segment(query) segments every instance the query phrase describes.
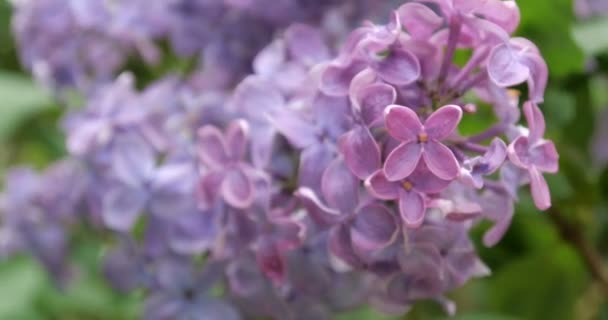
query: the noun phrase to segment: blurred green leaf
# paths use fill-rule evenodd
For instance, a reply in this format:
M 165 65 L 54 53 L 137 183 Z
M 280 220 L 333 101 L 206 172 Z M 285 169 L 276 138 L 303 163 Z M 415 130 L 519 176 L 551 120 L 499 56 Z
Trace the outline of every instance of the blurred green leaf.
M 0 141 L 4 141 L 11 132 L 20 125 L 18 124 L 28 116 L 52 106 L 52 100 L 49 94 L 36 85 L 29 79 L 21 75 L 2 72 L 0 72 Z
M 581 72 L 584 67 L 585 59 L 583 51 L 578 47 L 571 34 L 571 26 L 574 19 L 573 12 L 573 5 L 571 0 L 530 0 L 517 2 L 521 12 L 521 22 L 518 34 L 528 38 L 538 45 L 549 67 L 551 77 L 562 77 L 572 73 Z
M 475 313 L 473 314 L 467 314 L 455 316 L 456 317 L 445 318 L 445 320 L 514 320 L 521 319 L 516 317 L 515 317 L 489 313 Z
M 39 289 L 44 283 L 46 279 L 41 271 L 33 261 L 26 259 L 14 259 L 0 265 L 0 319 L 33 319 L 28 311 Z
M 380 314 L 371 308 L 368 307 L 345 313 L 337 317 L 336 316 L 336 320 L 367 320 L 371 319 L 378 320 L 397 320 L 401 318 L 395 317 L 387 316 Z
M 553 87 L 549 87 L 545 94 L 545 101 L 543 105 L 543 110 L 547 119 L 547 121 L 551 126 L 562 127 L 568 124 L 574 119 L 576 111 L 576 99 L 572 94 L 564 90 Z
M 608 18 L 603 18 L 599 19 L 596 19 L 573 26 L 572 33 L 576 42 L 584 51 L 586 53 L 590 55 L 595 55 L 608 49 L 608 37 L 605 36 L 608 32 Z
M 526 319 L 536 319 L 569 320 L 574 319 L 574 311 L 577 297 L 582 293 L 586 279 L 586 273 L 576 253 L 567 246 L 560 245 L 513 260 L 511 264 L 503 268 L 489 280 L 490 285 L 501 290 L 493 290 L 491 299 L 492 309 L 498 312 L 508 314 Z

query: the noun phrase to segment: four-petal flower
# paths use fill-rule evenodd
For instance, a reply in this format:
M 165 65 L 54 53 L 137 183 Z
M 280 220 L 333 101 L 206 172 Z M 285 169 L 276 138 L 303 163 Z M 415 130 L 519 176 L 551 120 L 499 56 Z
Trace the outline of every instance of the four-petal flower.
M 417 114 L 409 108 L 392 104 L 386 109 L 385 114 L 386 127 L 390 135 L 402 143 L 389 154 L 384 165 L 384 174 L 389 181 L 399 181 L 409 176 L 415 169 L 422 158 L 430 171 L 439 178 L 445 180 L 453 180 L 459 175 L 459 165 L 452 151 L 444 145 L 440 141 L 450 136 L 456 128 L 462 117 L 462 111 L 458 106 L 452 105 L 443 106 L 436 111 L 422 124 Z
M 508 156 L 512 163 L 517 166 L 528 171 L 534 203 L 539 209 L 543 210 L 547 209 L 551 206 L 551 202 L 548 184 L 541 173 L 556 173 L 558 170 L 558 155 L 554 142 L 543 139 L 545 131 L 545 123 L 543 115 L 538 106 L 532 102 L 529 101 L 524 104 L 524 112 L 529 128 L 529 134 L 526 136 L 522 135 L 515 139 L 508 148 Z

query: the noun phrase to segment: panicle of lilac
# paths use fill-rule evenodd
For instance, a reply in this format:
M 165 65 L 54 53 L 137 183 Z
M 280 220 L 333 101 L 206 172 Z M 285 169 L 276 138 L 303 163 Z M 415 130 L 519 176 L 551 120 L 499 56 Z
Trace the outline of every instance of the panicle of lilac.
M 544 174 L 558 171 L 558 156 L 554 144 L 545 138 L 545 122 L 540 108 L 547 80 L 547 67 L 533 42 L 510 36 L 519 23 L 519 10 L 513 0 L 437 0 L 409 1 L 388 14 L 388 23 L 382 25 L 374 16 L 385 8 L 376 1 L 360 1 L 168 0 L 144 7 L 138 1 L 88 4 L 49 0 L 18 4 L 15 22 L 26 66 L 40 65 L 54 85 L 83 87 L 82 83 L 114 75 L 132 52 L 154 56 L 154 41 L 167 38 L 178 56 L 201 55 L 205 68 L 188 77 L 167 76 L 138 91 L 129 72 L 89 88 L 84 109 L 70 111 L 64 122 L 70 159 L 39 177 L 30 170 L 17 170 L 10 175 L 2 198 L 2 251 L 29 250 L 60 280 L 66 273 L 69 232 L 63 227 L 83 212 L 95 228 L 112 230 L 118 240 L 107 252 L 102 265 L 107 281 L 120 292 L 146 288 L 145 319 L 246 319 L 258 317 L 286 320 L 331 319 L 335 314 L 369 303 L 382 312 L 403 316 L 418 300 L 434 299 L 452 315 L 456 309 L 445 293 L 490 272 L 477 255 L 468 231 L 483 219 L 495 223 L 484 235 L 484 245 L 494 246 L 507 231 L 513 217 L 518 187 L 530 184 L 535 205 L 543 210 L 552 204 Z M 88 42 L 107 42 L 118 54 L 117 62 L 96 73 L 85 61 L 60 59 L 85 49 L 98 50 Z M 482 105 L 490 105 L 499 120 L 473 136 L 462 136 L 457 129 L 463 117 L 475 117 Z M 470 59 L 461 67 L 453 61 L 457 50 L 471 50 Z M 346 35 L 354 20 L 368 13 L 372 19 Z M 56 43 L 35 35 L 48 24 Z M 217 283 L 225 284 L 222 298 L 209 294 Z M 527 82 L 527 100 L 511 87 Z M 66 18 L 60 22 L 50 18 L 53 9 Z M 520 123 L 520 101 L 526 126 Z
M 168 41 L 177 57 L 198 59 L 205 64 L 204 72 L 207 77 L 215 79 L 214 86 L 224 86 L 233 84 L 251 71 L 251 61 L 257 52 L 271 40 L 273 34 L 295 21 L 301 21 L 317 25 L 321 24 L 326 10 L 333 9 L 349 28 L 359 21 L 363 13 L 379 12 L 385 6 L 371 5 L 372 1 L 363 0 L 352 3 L 343 0 L 308 2 L 289 0 L 277 2 L 263 0 L 249 1 L 215 0 L 161 0 L 150 3 L 144 0 L 96 1 L 45 0 L 41 1 L 14 1 L 13 29 L 18 41 L 22 63 L 42 82 L 53 89 L 76 88 L 84 92 L 100 83 L 108 82 L 123 69 L 129 58 L 135 56 L 142 57 L 145 63 L 153 65 L 158 63 L 165 57 L 158 43 Z
M 55 282 L 60 286 L 67 285 L 71 277 L 73 271 L 69 261 L 70 236 L 66 228 L 77 221 L 84 206 L 84 196 L 89 183 L 83 167 L 76 161 L 66 160 L 55 164 L 40 174 L 28 167 L 16 168 L 7 173 L 5 183 L 5 190 L 0 196 L 1 231 L 2 239 L 0 250 L 3 259 L 19 252 L 27 252 L 32 254 L 48 272 Z

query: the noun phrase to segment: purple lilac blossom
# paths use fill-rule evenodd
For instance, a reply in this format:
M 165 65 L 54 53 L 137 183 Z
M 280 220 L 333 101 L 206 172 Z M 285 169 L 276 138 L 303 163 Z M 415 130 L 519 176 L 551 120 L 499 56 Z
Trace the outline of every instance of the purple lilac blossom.
M 377 1 L 166 0 L 143 6 L 139 1 L 93 2 L 46 0 L 18 2 L 14 22 L 24 64 L 49 85 L 82 89 L 86 106 L 68 112 L 64 120 L 68 158 L 39 175 L 28 169 L 15 169 L 9 174 L 0 203 L 0 247 L 2 256 L 25 250 L 31 252 L 60 284 L 71 276 L 69 258 L 71 229 L 80 221 L 89 221 L 94 230 L 115 234 L 102 262 L 104 277 L 119 292 L 145 289 L 144 319 L 249 319 L 257 317 L 285 320 L 331 319 L 337 314 L 369 303 L 381 312 L 402 316 L 419 300 L 435 300 L 451 315 L 456 307 L 446 293 L 490 272 L 477 255 L 468 231 L 484 219 L 494 223 L 482 238 L 485 246 L 495 246 L 510 228 L 519 187 L 530 184 L 535 205 L 546 210 L 552 202 L 544 174 L 558 171 L 558 156 L 554 144 L 545 137 L 545 122 L 541 111 L 548 69 L 537 47 L 528 40 L 510 37 L 519 23 L 519 9 L 514 1 L 488 0 L 439 0 L 409 1 L 387 14 L 386 24 L 375 14 L 387 9 Z M 167 74 L 138 91 L 136 75 L 121 71 L 126 59 L 137 52 L 151 63 L 159 59 L 158 41 L 165 38 L 178 56 L 200 56 L 202 68 L 187 76 Z M 458 128 L 462 118 L 477 117 L 477 110 L 488 107 L 496 114 L 497 121 L 473 136 L 461 135 Z M 456 49 L 471 49 L 472 55 L 462 67 L 453 62 Z M 511 87 L 526 83 L 530 97 L 524 98 Z M 220 296 L 212 295 L 215 283 L 225 288 Z M 371 20 L 353 28 L 362 15 Z M 520 125 L 521 109 L 526 121 Z

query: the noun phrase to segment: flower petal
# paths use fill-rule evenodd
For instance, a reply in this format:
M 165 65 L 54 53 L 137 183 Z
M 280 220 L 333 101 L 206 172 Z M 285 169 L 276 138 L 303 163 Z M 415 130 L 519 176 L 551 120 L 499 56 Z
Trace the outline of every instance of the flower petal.
M 146 194 L 140 190 L 124 186 L 115 186 L 103 195 L 102 204 L 103 219 L 106 226 L 114 230 L 125 232 L 129 231 L 133 226 L 143 210 L 146 202 Z
M 305 65 L 310 66 L 329 59 L 330 55 L 329 49 L 324 42 L 321 32 L 319 30 L 308 25 L 296 23 L 288 27 L 285 31 L 284 36 L 286 40 L 289 51 L 292 57 Z
M 399 15 L 401 23 L 412 36 L 423 39 L 429 39 L 433 34 L 443 23 L 443 19 L 427 6 L 420 3 L 413 2 L 402 5 L 397 11 Z
M 461 108 L 455 105 L 447 105 L 440 108 L 430 115 L 430 117 L 426 120 L 424 125 L 425 131 L 431 139 L 442 140 L 449 137 L 457 127 L 462 117 L 462 112 Z
M 321 184 L 323 195 L 330 206 L 338 209 L 341 213 L 346 214 L 354 213 L 355 209 L 358 204 L 359 182 L 358 180 L 345 165 L 342 159 L 337 158 L 333 161 L 325 171 L 322 177 L 322 184 Z
M 285 260 L 283 256 L 273 244 L 264 241 L 261 243 L 259 243 L 256 249 L 256 260 L 258 265 L 263 273 L 272 281 L 276 284 L 282 283 L 285 279 L 286 273 L 286 264 Z
M 225 177 L 221 185 L 221 193 L 225 201 L 232 206 L 236 208 L 243 209 L 249 207 L 253 201 L 253 184 L 251 180 L 241 168 L 237 168 L 226 173 Z
M 213 205 L 217 199 L 220 193 L 220 188 L 225 177 L 225 172 L 217 171 L 204 174 L 199 182 L 198 191 L 199 204 L 203 207 L 207 208 Z
M 441 179 L 431 172 L 427 166 L 424 161 L 420 161 L 418 165 L 412 174 L 408 177 L 408 181 L 412 182 L 415 189 L 420 192 L 427 193 L 438 193 L 442 191 L 449 185 L 451 181 Z
M 333 225 L 339 221 L 341 214 L 337 210 L 330 208 L 323 204 L 321 200 L 317 196 L 314 191 L 308 188 L 304 187 L 297 190 L 294 195 L 302 202 L 302 206 L 305 208 L 307 213 L 315 223 L 321 226 L 329 226 Z
M 355 104 L 360 109 L 361 115 L 364 121 L 368 126 L 375 123 L 382 118 L 385 108 L 392 104 L 396 101 L 397 95 L 396 91 L 393 87 L 386 84 L 378 83 L 363 87 L 355 93 Z
M 551 207 L 551 198 L 549 188 L 546 181 L 543 176 L 541 172 L 535 168 L 531 168 L 529 171 L 532 196 L 535 204 L 537 208 L 541 210 L 545 210 Z
M 528 138 L 532 146 L 538 141 L 544 137 L 545 131 L 546 126 L 544 117 L 539 107 L 535 103 L 528 101 L 524 104 L 523 109 L 529 129 L 529 134 Z
M 222 132 L 214 126 L 208 125 L 203 127 L 198 131 L 199 147 L 198 154 L 201 161 L 212 169 L 218 169 L 223 167 L 227 163 L 229 158 L 228 154 L 227 145 Z
M 395 239 L 399 228 L 391 211 L 387 208 L 381 205 L 374 204 L 370 204 L 359 209 L 351 226 L 350 230 L 353 248 L 364 252 L 375 251 L 383 248 L 391 244 Z
M 525 82 L 530 76 L 530 69 L 520 61 L 520 56 L 515 47 L 505 43 L 497 45 L 492 51 L 488 63 L 488 73 L 491 80 L 500 87 L 509 87 Z
M 385 162 L 383 169 L 386 176 L 389 181 L 396 181 L 401 180 L 409 176 L 414 170 L 418 164 L 423 153 L 422 150 L 422 145 L 416 142 L 410 142 L 408 143 L 403 143 L 392 151 L 388 156 Z
M 367 189 L 373 197 L 383 200 L 393 200 L 399 198 L 399 186 L 397 182 L 392 182 L 387 179 L 385 175 L 383 170 L 378 170 L 373 174 L 365 181 L 365 185 Z
M 281 134 L 295 147 L 301 149 L 319 142 L 319 138 L 316 133 L 316 127 L 304 120 L 302 116 L 291 110 L 283 110 L 285 111 L 276 112 L 268 118 L 271 123 L 277 130 Z
M 353 267 L 363 266 L 362 265 L 361 259 L 357 256 L 352 246 L 350 231 L 347 227 L 342 224 L 338 224 L 338 225 L 331 229 L 329 235 L 329 252 L 343 262 Z
M 385 121 L 388 132 L 393 137 L 398 140 L 405 141 L 412 141 L 417 139 L 419 133 L 421 133 L 423 126 L 417 114 L 409 108 L 397 105 L 391 105 L 385 109 Z
M 349 64 L 345 65 L 330 64 L 322 71 L 319 89 L 324 93 L 331 96 L 346 96 L 349 91 L 349 87 L 352 80 L 356 75 L 366 67 L 366 64 L 361 61 L 351 61 Z
M 116 139 L 114 147 L 112 151 L 112 168 L 113 172 L 121 181 L 134 187 L 141 186 L 147 182 L 152 176 L 155 168 L 156 162 L 154 150 L 146 142 L 130 135 Z
M 326 144 L 315 144 L 303 150 L 300 156 L 300 161 L 298 171 L 298 185 L 301 187 L 308 187 L 319 192 L 321 191 L 321 181 L 324 171 L 335 157 L 335 152 L 331 147 Z
M 359 178 L 363 180 L 380 168 L 380 150 L 368 128 L 359 125 L 339 138 L 339 148 L 344 158 L 346 164 L 353 173 Z
M 420 64 L 416 56 L 408 51 L 401 49 L 392 49 L 389 54 L 373 66 L 380 78 L 381 78 L 389 83 L 397 85 L 408 85 L 419 79 L 421 72 Z
M 453 180 L 459 175 L 459 165 L 454 155 L 450 149 L 444 145 L 434 140 L 429 140 L 425 145 L 423 154 L 424 160 L 430 171 L 439 178 L 445 180 Z
M 558 161 L 559 157 L 555 146 L 553 142 L 549 141 L 546 141 L 541 144 L 534 147 L 530 152 L 531 159 L 534 164 L 536 168 L 542 172 L 553 173 L 557 173 L 559 165 Z
M 402 219 L 406 226 L 410 228 L 417 228 L 421 226 L 424 220 L 426 208 L 425 201 L 423 197 L 420 193 L 413 191 L 409 191 L 401 190 L 400 192 L 399 203 L 399 211 Z
M 246 121 L 242 119 L 238 119 L 230 123 L 227 129 L 226 134 L 226 142 L 227 150 L 231 160 L 236 161 L 243 159 L 247 150 L 247 145 L 249 137 L 249 125 Z

